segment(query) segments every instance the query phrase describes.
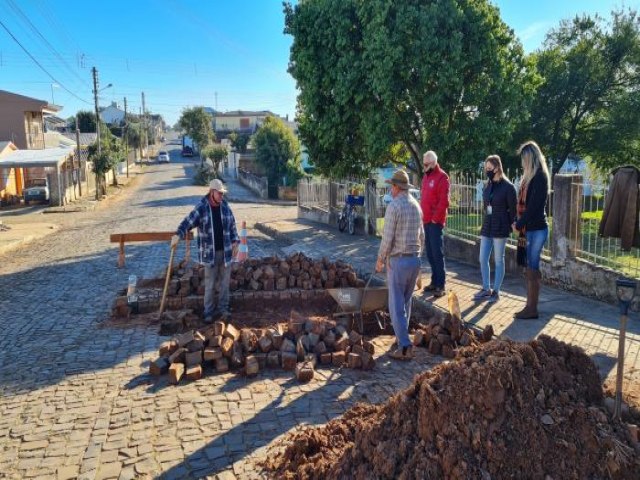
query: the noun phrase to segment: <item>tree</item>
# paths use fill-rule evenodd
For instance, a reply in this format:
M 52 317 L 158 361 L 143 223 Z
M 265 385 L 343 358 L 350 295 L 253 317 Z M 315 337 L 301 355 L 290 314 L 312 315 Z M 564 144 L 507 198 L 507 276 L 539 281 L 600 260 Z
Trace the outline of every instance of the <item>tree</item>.
M 474 169 L 479 157 L 493 152 L 510 138 L 516 125 L 528 111 L 528 103 L 535 86 L 535 74 L 527 67 L 521 46 L 511 31 L 500 19 L 498 10 L 486 0 L 318 0 L 285 5 L 285 32 L 294 36 L 289 70 L 299 86 L 298 111 L 299 133 L 312 161 L 321 173 L 332 175 L 363 175 L 390 161 L 422 174 L 422 153 L 429 148 L 435 150 L 447 168 Z
M 184 109 L 178 122 L 182 131 L 194 140 L 200 151 L 206 148 L 211 142 L 215 140 L 215 135 L 212 128 L 213 117 L 203 109 L 205 107 L 194 107 L 192 109 Z
M 218 172 L 220 164 L 227 157 L 228 153 L 227 149 L 223 146 L 219 145 L 215 145 L 208 148 L 203 151 L 202 154 L 203 157 L 211 160 L 213 164 L 213 168 L 214 172 Z
M 544 81 L 538 91 L 532 108 L 531 133 L 552 160 L 554 173 L 560 168 L 565 159 L 572 155 L 583 157 L 592 156 L 595 165 L 602 169 L 629 162 L 640 164 L 640 87 L 640 24 L 636 11 L 614 12 L 608 26 L 601 17 L 581 16 L 562 23 L 548 34 L 542 51 L 534 55 L 536 66 Z
M 299 142 L 291 130 L 278 117 L 270 116 L 265 119 L 263 124 L 254 135 L 253 140 L 256 150 L 256 161 L 263 166 L 267 174 L 269 185 L 273 186 L 280 185 L 286 176 L 286 184 L 294 184 L 302 174 L 300 163 L 300 146 Z M 270 196 L 278 196 L 271 189 Z
M 143 140 L 141 124 L 138 123 L 128 122 L 127 126 L 124 129 L 125 133 L 124 140 L 129 147 L 133 148 L 135 153 L 142 145 L 142 140 Z
M 81 133 L 96 133 L 96 117 L 94 112 L 88 111 L 78 111 L 76 115 L 77 120 L 78 128 Z
M 97 177 L 96 188 L 96 199 L 99 199 L 101 195 L 106 195 L 106 173 L 110 170 L 114 170 L 114 186 L 117 182 L 115 175 L 115 166 L 124 160 L 124 154 L 121 141 L 110 132 L 106 125 L 101 124 L 100 132 L 101 152 L 99 155 L 97 144 L 89 146 L 89 157 L 93 164 L 93 170 Z
M 250 139 L 250 135 L 243 133 L 244 134 L 239 134 L 235 132 L 231 132 L 228 137 L 231 142 L 233 147 L 240 153 L 246 153 L 248 144 Z

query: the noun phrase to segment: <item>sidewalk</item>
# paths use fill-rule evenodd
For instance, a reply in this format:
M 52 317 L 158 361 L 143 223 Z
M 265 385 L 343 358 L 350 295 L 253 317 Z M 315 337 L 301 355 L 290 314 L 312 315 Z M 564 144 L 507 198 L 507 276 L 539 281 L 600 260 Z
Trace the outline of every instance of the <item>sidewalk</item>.
M 43 214 L 60 214 L 91 211 L 95 209 L 99 203 L 92 194 L 84 196 L 63 206 L 54 206 L 42 208 L 37 208 L 33 211 L 29 211 L 30 207 L 26 206 L 9 210 L 0 211 L 0 255 L 20 247 L 25 244 L 56 232 L 60 228 L 55 222 L 55 215 L 49 216 Z M 130 176 L 118 176 L 119 187 L 108 186 L 108 200 L 121 193 L 126 186 L 142 171 L 139 165 L 130 168 Z
M 619 314 L 617 306 L 610 305 L 545 285 L 541 289 L 538 320 L 513 320 L 513 314 L 524 307 L 526 296 L 523 278 L 506 276 L 499 303 L 473 302 L 472 296 L 480 287 L 480 268 L 451 260 L 447 260 L 447 290 L 453 290 L 458 296 L 464 320 L 482 327 L 491 324 L 499 337 L 528 342 L 543 333 L 583 348 L 598 365 L 605 384 L 613 387 L 615 383 L 618 345 Z M 373 272 L 380 239 L 369 237 L 348 235 L 326 225 L 299 219 L 290 221 L 264 222 L 256 225 L 257 229 L 272 236 L 289 242 L 286 252 L 300 251 L 312 257 L 327 257 L 333 260 L 341 259 L 350 263 L 363 274 Z M 638 313 L 633 312 L 629 318 L 625 356 L 625 377 L 624 392 L 640 404 L 640 319 Z M 447 309 L 447 296 L 437 299 L 420 292 L 416 292 L 417 297 L 442 309 Z M 422 278 L 425 286 L 430 280 L 428 262 L 423 258 Z
M 235 178 L 229 177 L 222 178 L 229 191 L 226 195 L 228 201 L 232 203 L 257 203 L 290 206 L 298 205 L 296 201 L 290 201 L 260 198 L 252 191 Z

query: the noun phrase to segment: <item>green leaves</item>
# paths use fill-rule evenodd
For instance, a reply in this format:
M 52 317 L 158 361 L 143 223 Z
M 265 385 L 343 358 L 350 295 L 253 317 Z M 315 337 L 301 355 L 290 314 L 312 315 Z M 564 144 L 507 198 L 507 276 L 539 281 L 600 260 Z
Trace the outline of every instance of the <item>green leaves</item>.
M 522 110 L 532 93 L 533 74 L 526 69 L 521 47 L 505 24 L 500 20 L 497 9 L 485 0 L 310 0 L 285 7 L 286 33 L 293 35 L 290 70 L 300 89 L 298 118 L 300 135 L 318 172 L 331 176 L 365 176 L 374 169 L 391 161 L 422 174 L 421 154 L 428 149 L 436 150 L 446 168 L 470 168 L 508 139 L 524 114 Z
M 533 104 L 530 135 L 536 138 L 553 162 L 555 172 L 569 155 L 584 157 L 591 156 L 595 165 L 603 171 L 617 165 L 634 162 L 640 164 L 639 150 L 640 126 L 640 25 L 636 12 L 614 11 L 608 24 L 600 17 L 581 16 L 562 23 L 548 34 L 544 50 L 532 57 L 543 80 Z
M 196 142 L 200 150 L 204 149 L 216 138 L 212 126 L 213 119 L 211 115 L 205 111 L 203 106 L 183 110 L 180 118 L 178 122 L 182 131 Z
M 301 174 L 300 159 L 300 144 L 293 133 L 278 117 L 268 116 L 252 139 L 256 149 L 256 160 L 265 168 L 270 185 L 280 185 L 284 176 L 289 179 L 289 183 L 293 183 L 292 180 L 297 180 Z

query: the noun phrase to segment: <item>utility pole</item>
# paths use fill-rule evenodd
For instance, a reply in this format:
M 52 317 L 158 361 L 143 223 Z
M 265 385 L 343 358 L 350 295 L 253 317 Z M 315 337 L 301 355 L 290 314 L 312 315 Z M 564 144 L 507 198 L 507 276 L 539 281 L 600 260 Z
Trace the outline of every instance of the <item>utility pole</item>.
M 99 116 L 98 95 L 98 73 L 96 68 L 92 67 L 93 82 L 94 88 L 93 92 L 94 94 L 94 101 L 96 120 L 95 118 L 96 123 L 97 141 L 98 156 L 101 156 L 101 147 L 100 124 Z M 99 177 L 97 172 L 95 173 L 96 179 L 96 200 L 100 200 L 99 189 L 100 191 L 99 182 Z
M 129 168 L 128 145 L 128 138 L 127 109 L 127 99 L 128 98 L 124 97 L 124 132 L 123 137 L 125 141 L 126 168 L 126 177 L 129 178 Z
M 81 153 L 80 138 L 80 134 L 78 126 L 77 114 L 76 113 L 75 122 L 76 144 L 77 149 L 76 154 L 78 163 L 78 167 L 76 171 L 76 176 L 79 189 L 79 196 L 82 197 L 81 176 L 80 174 L 82 165 Z
M 143 120 L 144 132 L 145 142 L 146 154 L 147 164 L 149 161 L 149 153 L 148 149 L 149 145 L 147 119 L 145 101 L 145 95 L 143 91 L 142 94 L 142 110 Z

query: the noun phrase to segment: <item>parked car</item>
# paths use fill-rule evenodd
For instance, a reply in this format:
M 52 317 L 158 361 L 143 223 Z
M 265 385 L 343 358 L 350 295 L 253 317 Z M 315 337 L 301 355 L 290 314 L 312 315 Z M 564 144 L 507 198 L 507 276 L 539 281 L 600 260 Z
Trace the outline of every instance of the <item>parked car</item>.
M 192 156 L 194 155 L 193 148 L 187 145 L 185 145 L 182 150 L 182 156 L 185 157 L 194 157 Z
M 170 163 L 170 157 L 168 152 L 166 151 L 159 151 L 158 156 L 158 163 Z
M 390 192 L 388 192 L 382 196 L 382 202 L 385 206 L 389 204 L 392 200 L 393 199 Z M 413 196 L 420 203 L 421 193 L 419 189 L 409 189 L 409 194 Z
M 28 180 L 26 186 L 23 191 L 23 197 L 26 206 L 31 201 L 49 202 L 50 198 L 50 193 L 47 178 L 34 178 Z

